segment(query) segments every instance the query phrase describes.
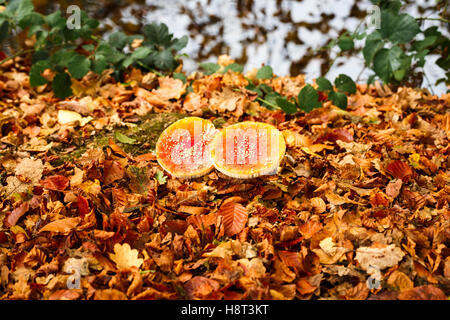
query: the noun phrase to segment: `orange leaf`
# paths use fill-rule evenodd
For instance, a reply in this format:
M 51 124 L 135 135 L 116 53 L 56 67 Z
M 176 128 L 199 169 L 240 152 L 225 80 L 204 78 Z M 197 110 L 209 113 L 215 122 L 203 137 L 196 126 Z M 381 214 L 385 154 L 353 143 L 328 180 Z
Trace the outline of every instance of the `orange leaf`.
M 305 239 L 308 239 L 312 237 L 316 232 L 320 231 L 323 227 L 323 225 L 319 222 L 315 220 L 310 220 L 306 222 L 306 223 L 299 227 L 299 230 L 302 235 Z
M 69 180 L 67 177 L 59 175 L 55 175 L 55 176 L 48 177 L 47 179 L 43 180 L 40 182 L 43 187 L 50 190 L 59 191 L 65 190 L 69 185 Z
M 404 162 L 399 160 L 396 160 L 389 163 L 386 168 L 386 172 L 398 179 L 400 179 L 404 182 L 408 182 L 411 177 L 413 173 L 412 169 L 411 168 L 408 164 Z
M 39 232 L 47 231 L 51 232 L 67 234 L 71 231 L 80 223 L 81 219 L 79 217 L 75 217 L 73 218 L 67 218 L 54 221 L 49 223 L 42 228 Z
M 226 236 L 231 236 L 236 234 L 240 232 L 245 226 L 247 222 L 248 218 L 248 213 L 245 207 L 238 203 L 233 203 L 229 202 L 221 206 L 217 214 L 223 216 L 223 222 L 225 230 Z
M 297 285 L 297 290 L 301 295 L 305 295 L 313 293 L 317 288 L 317 287 L 310 284 L 306 279 L 303 278 L 299 280 L 296 285 Z

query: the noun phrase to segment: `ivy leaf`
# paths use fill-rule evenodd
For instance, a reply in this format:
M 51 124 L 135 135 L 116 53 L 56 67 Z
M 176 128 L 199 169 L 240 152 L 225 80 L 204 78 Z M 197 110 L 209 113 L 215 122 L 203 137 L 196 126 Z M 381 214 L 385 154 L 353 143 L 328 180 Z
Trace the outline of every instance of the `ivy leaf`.
M 216 72 L 220 69 L 220 65 L 215 63 L 210 63 L 211 62 L 207 63 L 201 63 L 199 66 L 206 71 L 204 72 L 206 75 L 210 75 Z
M 318 77 L 316 80 L 316 82 L 318 86 L 318 90 L 324 92 L 329 91 L 333 91 L 333 87 L 330 81 L 327 79 L 323 77 Z
M 243 66 L 239 64 L 235 63 L 233 63 L 229 65 L 224 68 L 223 73 L 225 73 L 229 70 L 231 70 L 235 72 L 240 73 L 243 71 Z
M 29 76 L 30 78 L 30 85 L 33 87 L 40 86 L 45 84 L 49 81 L 40 75 L 46 69 L 50 68 L 50 64 L 49 60 L 41 60 L 32 65 Z
M 380 31 L 383 38 L 391 40 L 393 42 L 401 44 L 409 42 L 420 32 L 420 28 L 417 22 L 413 17 L 408 14 L 396 14 L 390 11 L 382 10 L 381 13 L 381 25 Z
M 116 140 L 122 143 L 129 144 L 133 144 L 137 141 L 136 140 L 125 135 L 119 132 L 116 132 L 115 135 Z
M 257 71 L 256 78 L 259 79 L 271 79 L 273 76 L 273 71 L 271 67 L 269 66 L 263 66 Z
M 349 94 L 353 94 L 356 93 L 356 85 L 352 79 L 348 76 L 344 74 L 340 74 L 335 80 L 335 85 L 338 90 L 341 91 L 345 92 Z
M 276 98 L 276 104 L 287 114 L 293 114 L 297 112 L 297 106 L 293 103 L 289 102 L 287 99 L 283 98 Z
M 63 99 L 73 94 L 71 87 L 71 79 L 69 75 L 65 72 L 58 72 L 54 78 L 52 84 L 52 88 L 54 92 L 56 97 Z
M 329 100 L 331 100 L 335 106 L 337 106 L 342 109 L 345 110 L 347 106 L 347 96 L 342 92 L 331 92 L 328 96 Z
M 348 36 L 343 36 L 341 37 L 340 37 L 337 44 L 342 51 L 346 51 L 354 48 L 354 42 L 352 38 Z
M 298 96 L 298 103 L 301 109 L 305 111 L 305 112 L 309 112 L 316 108 L 321 108 L 322 104 L 319 100 L 319 95 L 317 91 L 309 84 L 308 84 L 303 87 Z
M 80 54 L 75 54 L 70 60 L 67 65 L 69 71 L 73 78 L 80 79 L 86 75 L 90 69 L 91 63 L 89 59 L 87 57 Z

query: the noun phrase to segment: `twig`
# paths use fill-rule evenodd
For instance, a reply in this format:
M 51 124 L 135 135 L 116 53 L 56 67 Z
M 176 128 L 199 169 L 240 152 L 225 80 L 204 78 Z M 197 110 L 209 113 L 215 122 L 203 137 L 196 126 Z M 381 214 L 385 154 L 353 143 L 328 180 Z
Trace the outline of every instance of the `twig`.
M 440 18 L 434 18 L 422 17 L 418 17 L 420 18 L 416 18 L 416 20 L 424 20 L 439 21 L 450 24 L 450 20 L 448 20 L 444 18 L 438 17 Z

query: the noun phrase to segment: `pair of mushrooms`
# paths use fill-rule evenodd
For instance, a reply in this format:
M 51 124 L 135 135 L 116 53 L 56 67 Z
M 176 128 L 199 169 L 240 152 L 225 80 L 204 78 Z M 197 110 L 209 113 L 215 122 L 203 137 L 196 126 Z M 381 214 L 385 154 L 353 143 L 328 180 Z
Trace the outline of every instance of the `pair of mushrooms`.
M 286 147 L 283 135 L 273 126 L 265 123 L 248 121 L 235 124 L 219 130 L 215 128 L 212 122 L 198 117 L 187 117 L 172 124 L 161 133 L 156 145 L 157 161 L 163 169 L 173 176 L 179 178 L 195 178 L 207 174 L 214 168 L 226 175 L 233 178 L 248 179 L 277 173 L 285 153 Z

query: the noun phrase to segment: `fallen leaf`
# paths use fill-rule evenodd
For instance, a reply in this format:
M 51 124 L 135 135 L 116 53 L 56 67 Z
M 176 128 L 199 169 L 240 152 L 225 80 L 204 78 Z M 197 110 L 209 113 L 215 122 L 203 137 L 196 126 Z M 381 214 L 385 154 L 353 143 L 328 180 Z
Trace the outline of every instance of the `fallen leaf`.
M 76 217 L 72 218 L 68 218 L 57 220 L 54 221 L 47 224 L 42 228 L 41 228 L 39 232 L 49 231 L 50 232 L 58 233 L 67 234 L 76 228 L 76 226 L 80 223 L 81 219 L 82 218 Z
M 397 265 L 398 262 L 400 262 L 405 254 L 401 249 L 393 244 L 387 246 L 381 247 L 376 246 L 368 247 L 360 247 L 356 250 L 356 254 L 355 258 L 358 262 L 360 267 L 364 270 L 369 272 L 375 268 L 380 270 Z
M 448 300 L 448 299 L 444 292 L 440 289 L 432 285 L 426 285 L 404 291 L 399 294 L 398 297 L 399 300 Z
M 226 236 L 232 236 L 240 232 L 245 226 L 247 222 L 248 218 L 248 213 L 245 207 L 239 203 L 234 203 L 230 202 L 222 205 L 217 213 L 219 216 L 223 216 L 223 221 L 225 229 Z
M 114 246 L 114 254 L 110 253 L 109 256 L 111 260 L 115 262 L 118 269 L 127 269 L 133 267 L 140 268 L 144 260 L 138 257 L 139 251 L 135 249 L 131 249 L 130 245 L 127 243 L 122 244 L 116 243 Z
M 69 185 L 70 182 L 68 178 L 64 176 L 59 175 L 55 175 L 47 178 L 46 179 L 41 181 L 40 184 L 45 188 L 51 190 L 58 191 L 62 191 L 66 189 Z

